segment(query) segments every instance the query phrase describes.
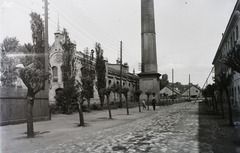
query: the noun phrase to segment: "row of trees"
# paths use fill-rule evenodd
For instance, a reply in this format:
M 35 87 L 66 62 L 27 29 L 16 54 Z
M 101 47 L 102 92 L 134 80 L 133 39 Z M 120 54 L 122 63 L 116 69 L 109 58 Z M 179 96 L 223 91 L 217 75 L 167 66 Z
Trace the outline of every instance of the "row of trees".
M 39 14 L 32 12 L 30 15 L 31 19 L 30 24 L 31 22 L 32 38 L 33 42 L 21 46 L 16 38 L 5 38 L 1 46 L 1 82 L 3 82 L 3 86 L 14 86 L 18 74 L 28 89 L 27 96 L 27 137 L 30 138 L 34 137 L 33 116 L 33 108 L 35 95 L 40 91 L 44 89 L 45 81 L 50 79 L 50 73 L 45 71 L 44 62 L 45 49 L 44 42 L 44 30 L 43 21 Z M 105 62 L 103 56 L 103 51 L 99 42 L 95 44 L 96 60 L 95 70 L 90 67 L 88 62 L 84 63 L 83 64 L 84 69 L 80 77 L 82 81 L 76 80 L 77 71 L 75 57 L 76 46 L 70 39 L 67 30 L 63 29 L 63 39 L 62 43 L 63 53 L 62 59 L 63 63 L 61 69 L 62 71 L 63 89 L 56 98 L 61 102 L 64 107 L 64 111 L 68 113 L 72 104 L 78 105 L 79 118 L 80 126 L 84 126 L 84 118 L 82 108 L 84 97 L 88 100 L 88 108 L 90 104 L 90 92 L 93 88 L 94 73 L 96 73 L 97 79 L 96 85 L 101 103 L 101 108 L 103 108 L 104 100 L 105 95 L 107 98 L 107 104 L 109 112 L 109 118 L 112 118 L 109 99 L 111 92 L 125 95 L 126 103 L 127 115 L 129 115 L 128 102 L 128 96 L 129 88 L 121 88 L 115 84 L 110 87 L 106 88 L 106 76 L 105 78 L 106 71 Z M 22 63 L 24 65 L 17 72 L 15 68 L 18 63 Z M 142 92 L 138 90 L 134 93 L 138 99 Z M 149 102 L 149 97 L 151 94 L 155 95 L 155 93 L 146 92 Z M 139 105 L 139 112 L 141 112 L 140 101 L 138 101 Z M 9 56 L 11 55 L 17 55 L 15 56 Z
M 239 45 L 238 48 L 235 47 L 231 50 L 224 56 L 222 57 L 220 61 L 227 66 L 226 72 L 222 71 L 221 73 L 214 77 L 214 83 L 212 84 L 207 85 L 207 86 L 203 91 L 203 95 L 206 97 L 211 97 L 212 101 L 210 102 L 210 106 L 212 106 L 216 113 L 220 113 L 218 111 L 218 103 L 220 103 L 221 107 L 222 116 L 223 118 L 225 117 L 223 103 L 223 93 L 225 93 L 227 101 L 229 117 L 229 122 L 230 126 L 233 126 L 233 120 L 232 109 L 229 92 L 229 88 L 232 83 L 233 77 L 233 76 L 235 72 L 240 73 L 240 49 Z M 234 72 L 232 74 L 232 71 L 236 71 Z
M 30 14 L 31 20 L 31 26 L 33 43 L 24 44 L 22 47 L 16 38 L 5 38 L 1 46 L 1 82 L 3 82 L 3 86 L 14 86 L 18 74 L 28 89 L 27 98 L 27 137 L 30 138 L 34 137 L 33 116 L 34 97 L 39 91 L 44 89 L 45 81 L 50 79 L 50 74 L 44 68 L 44 31 L 43 22 L 39 14 L 33 12 Z M 116 84 L 108 88 L 106 86 L 106 76 L 105 78 L 106 71 L 105 62 L 103 56 L 103 51 L 99 42 L 95 44 L 96 60 L 95 71 L 90 67 L 88 62 L 84 63 L 83 64 L 84 69 L 81 76 L 81 81 L 76 79 L 77 71 L 75 57 L 75 44 L 70 39 L 67 30 L 64 28 L 63 35 L 64 39 L 62 42 L 63 54 L 62 59 L 63 63 L 61 68 L 62 72 L 63 88 L 56 98 L 64 107 L 64 109 L 68 114 L 71 104 L 78 104 L 79 118 L 80 126 L 84 126 L 84 118 L 82 108 L 84 97 L 87 99 L 89 108 L 90 100 L 89 91 L 93 89 L 94 77 L 93 71 L 96 72 L 97 80 L 96 84 L 101 104 L 102 109 L 105 95 L 107 98 L 107 103 L 109 111 L 109 118 L 112 118 L 109 100 L 109 96 L 111 92 L 122 94 L 126 97 L 126 102 L 127 114 L 129 114 L 128 103 L 128 96 L 129 88 L 124 88 L 120 89 Z M 15 67 L 18 63 L 22 63 L 24 65 L 16 72 Z M 139 97 L 141 93 L 139 90 L 134 93 Z M 140 100 L 139 102 L 139 112 L 140 110 Z M 8 56 L 11 54 L 16 56 Z

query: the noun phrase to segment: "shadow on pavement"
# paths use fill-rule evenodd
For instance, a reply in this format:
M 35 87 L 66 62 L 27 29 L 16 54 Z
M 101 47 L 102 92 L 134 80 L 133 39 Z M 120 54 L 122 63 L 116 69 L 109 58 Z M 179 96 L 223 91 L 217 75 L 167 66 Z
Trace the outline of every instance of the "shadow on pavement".
M 212 151 L 218 153 L 240 153 L 240 126 L 234 126 L 236 127 L 229 126 L 229 121 L 227 115 L 224 120 L 219 113 L 218 115 L 213 111 L 210 108 L 206 103 L 202 102 L 198 103 L 199 107 L 199 127 L 198 132 L 199 152 L 208 152 Z M 226 115 L 229 112 L 225 112 Z

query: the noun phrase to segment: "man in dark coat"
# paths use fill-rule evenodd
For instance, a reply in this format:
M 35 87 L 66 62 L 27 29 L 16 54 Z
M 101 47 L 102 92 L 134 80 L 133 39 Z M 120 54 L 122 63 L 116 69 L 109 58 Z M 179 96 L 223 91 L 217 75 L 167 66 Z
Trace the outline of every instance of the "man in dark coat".
M 156 101 L 155 97 L 153 97 L 152 102 L 153 109 L 155 112 Z

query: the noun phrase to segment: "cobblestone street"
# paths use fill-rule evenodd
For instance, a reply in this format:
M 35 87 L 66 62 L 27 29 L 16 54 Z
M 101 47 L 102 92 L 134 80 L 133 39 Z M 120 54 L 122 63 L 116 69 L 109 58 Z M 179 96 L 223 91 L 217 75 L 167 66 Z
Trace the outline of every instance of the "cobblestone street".
M 59 114 L 53 116 L 51 121 L 38 122 L 34 123 L 36 137 L 31 139 L 26 138 L 26 124 L 12 125 L 0 127 L 1 131 L 1 151 L 4 153 L 13 153 L 17 152 L 22 153 L 83 153 L 139 153 L 143 152 L 152 153 L 211 153 L 224 153 L 228 152 L 235 153 L 240 153 L 240 138 L 239 140 L 240 127 L 229 127 L 227 118 L 223 120 L 220 115 L 213 115 L 209 107 L 204 103 L 185 102 L 162 107 L 157 107 L 156 111 L 146 109 L 139 113 L 137 108 L 130 109 L 130 115 L 126 115 L 126 109 L 118 109 L 112 110 L 113 119 L 107 119 L 108 114 L 108 110 L 94 111 L 84 114 L 86 126 L 82 127 L 77 126 L 78 118 L 78 114 L 67 115 Z
M 87 136 L 81 137 L 77 137 L 57 144 L 53 144 L 39 150 L 35 150 L 34 152 L 52 152 L 77 152 L 75 153 L 84 152 L 159 152 L 199 152 L 198 135 L 198 104 L 188 103 L 182 103 L 160 108 L 157 113 L 149 117 L 139 119 L 133 122 L 115 127 L 103 130 L 99 132 L 93 132 Z M 211 147 L 205 144 L 207 148 L 208 147 L 206 151 L 211 152 Z

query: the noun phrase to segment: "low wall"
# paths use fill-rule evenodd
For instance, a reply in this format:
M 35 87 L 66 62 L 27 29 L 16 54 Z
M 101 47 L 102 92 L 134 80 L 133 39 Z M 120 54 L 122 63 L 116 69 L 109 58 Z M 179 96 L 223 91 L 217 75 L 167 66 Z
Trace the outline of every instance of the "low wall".
M 0 125 L 6 125 L 24 123 L 26 122 L 26 117 L 27 101 L 26 97 L 27 93 L 27 89 L 7 88 L 0 88 L 0 104 L 1 108 L 0 119 Z M 36 94 L 33 109 L 33 119 L 34 121 L 38 121 L 49 120 L 49 107 L 48 96 L 48 92 L 44 91 L 40 91 L 40 92 Z

